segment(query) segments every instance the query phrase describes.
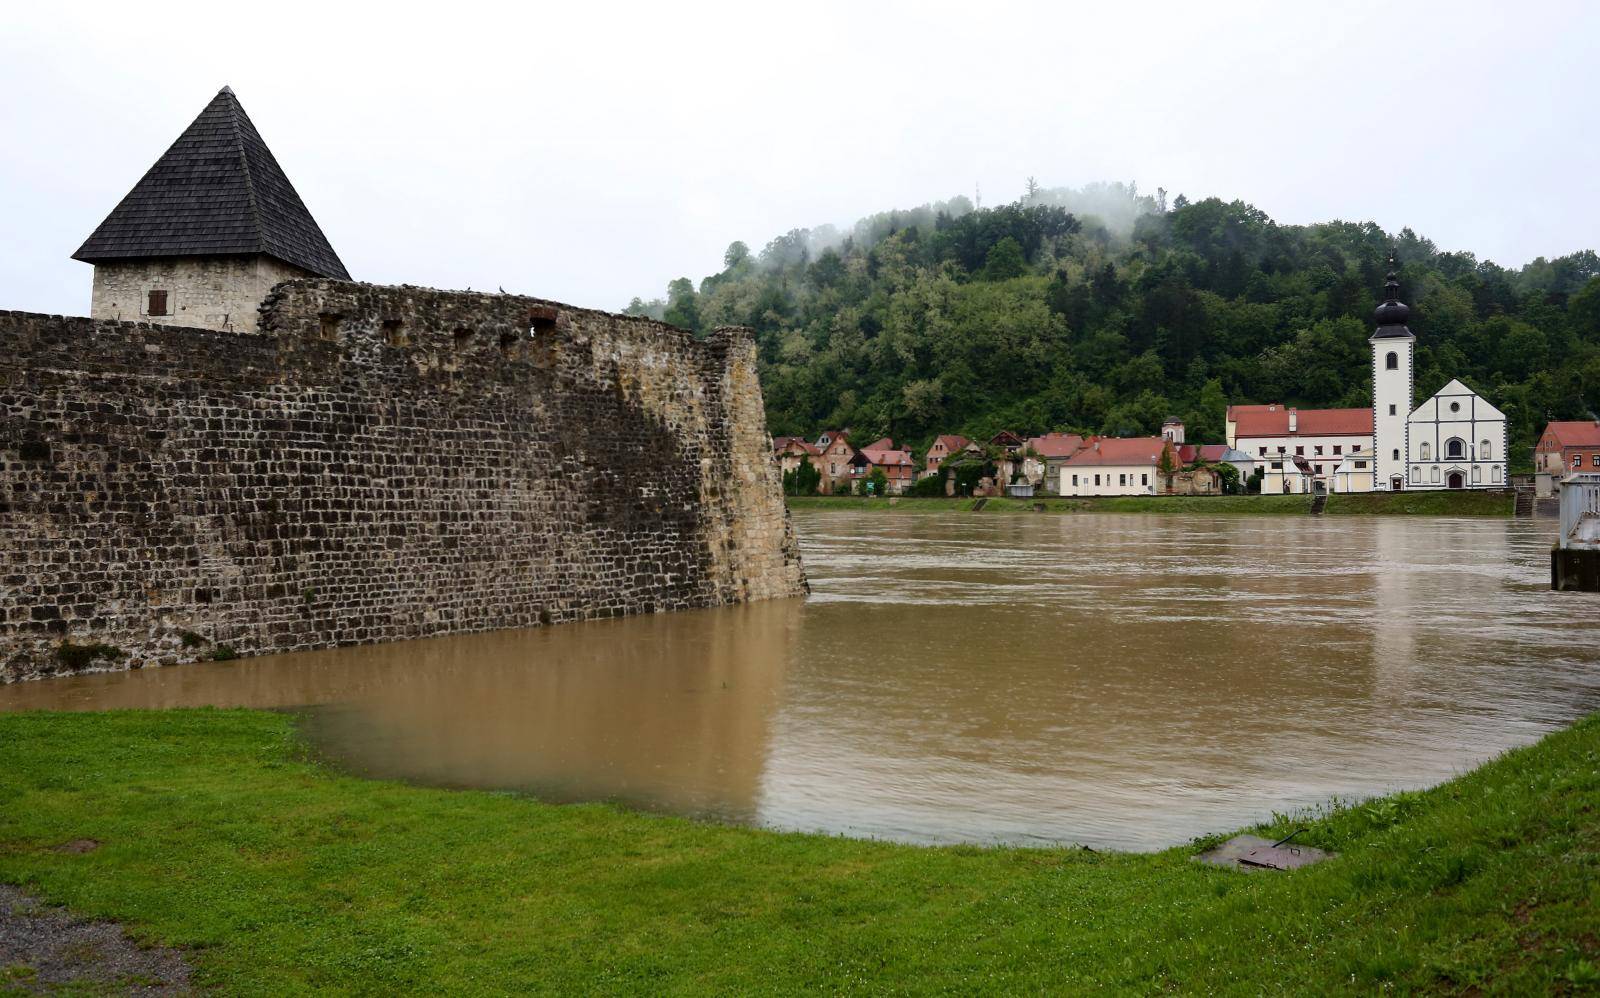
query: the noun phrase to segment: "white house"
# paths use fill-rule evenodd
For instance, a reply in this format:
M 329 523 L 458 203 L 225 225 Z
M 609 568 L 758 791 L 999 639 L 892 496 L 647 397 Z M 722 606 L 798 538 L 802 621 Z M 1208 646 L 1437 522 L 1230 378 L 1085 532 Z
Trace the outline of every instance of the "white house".
M 1312 476 L 1331 482 L 1339 468 L 1348 461 L 1369 464 L 1372 458 L 1373 411 L 1369 408 L 1300 410 L 1278 404 L 1229 406 L 1225 422 L 1229 446 L 1251 456 L 1263 471 L 1262 493 L 1310 492 Z M 1303 458 L 1314 474 L 1310 477 L 1300 472 L 1294 458 Z M 1371 486 L 1366 484 L 1358 489 L 1342 489 L 1365 491 Z M 1370 469 L 1364 469 L 1370 483 Z
M 1168 446 L 1167 437 L 1141 437 L 1137 438 L 1097 438 L 1061 464 L 1060 470 L 1059 495 L 1067 496 L 1153 495 L 1157 493 L 1159 478 L 1157 466 L 1164 448 Z
M 1311 491 L 1318 480 L 1333 492 L 1412 489 L 1505 488 L 1507 484 L 1506 416 L 1456 379 L 1420 406 L 1413 408 L 1415 336 L 1406 325 L 1410 309 L 1398 299 L 1398 277 L 1391 271 L 1386 282 L 1386 296 L 1375 312 L 1376 328 L 1371 338 L 1373 401 L 1370 409 L 1298 410 L 1280 405 L 1238 405 L 1227 408 L 1227 443 L 1265 462 L 1262 493 Z

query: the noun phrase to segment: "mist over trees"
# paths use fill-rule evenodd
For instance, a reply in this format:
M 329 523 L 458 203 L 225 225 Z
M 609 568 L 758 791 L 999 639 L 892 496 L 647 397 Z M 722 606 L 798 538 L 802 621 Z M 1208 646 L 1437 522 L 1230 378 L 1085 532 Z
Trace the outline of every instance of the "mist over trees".
M 789 231 L 754 253 L 741 241 L 728 246 L 723 269 L 698 283 L 675 279 L 662 300 L 634 300 L 627 309 L 703 333 L 719 325 L 748 325 L 756 331 L 770 430 L 811 437 L 824 428 L 850 427 L 864 439 L 888 435 L 919 449 L 942 431 L 984 440 L 1003 427 L 1031 435 L 1051 430 L 1124 435 L 1155 433 L 1167 415 L 1185 419 L 1191 440 L 1222 441 L 1225 404 L 1269 401 L 1309 407 L 1370 405 L 1369 335 L 1391 248 L 1398 250 L 1402 291 L 1417 336 L 1416 397 L 1423 400 L 1456 376 L 1508 414 L 1514 468 L 1531 463 L 1531 446 L 1546 420 L 1589 418 L 1600 402 L 1600 259 L 1590 250 L 1509 270 L 1464 252 L 1445 252 L 1408 229 L 1393 235 L 1368 222 L 1281 226 L 1247 203 L 1141 194 L 1134 185 L 1098 184 L 1079 190 L 1041 187 L 1030 179 L 1022 199 L 979 209 L 966 197 L 861 219 L 845 233 L 830 226 Z

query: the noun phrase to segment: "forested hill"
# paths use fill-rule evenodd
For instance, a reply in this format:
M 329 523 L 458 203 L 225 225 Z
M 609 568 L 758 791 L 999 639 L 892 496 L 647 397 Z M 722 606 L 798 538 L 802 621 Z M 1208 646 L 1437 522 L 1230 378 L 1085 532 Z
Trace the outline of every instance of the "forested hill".
M 1600 405 L 1600 260 L 1590 250 L 1509 270 L 1465 252 L 1444 252 L 1409 230 L 1391 235 L 1370 222 L 1282 226 L 1246 203 L 1149 197 L 1121 185 L 1042 191 L 1031 184 L 1018 203 L 975 210 L 966 198 L 865 218 L 849 230 L 793 230 L 753 255 L 742 242 L 729 246 L 722 271 L 694 284 L 685 277 L 671 283 L 666 299 L 633 302 L 629 309 L 703 332 L 718 325 L 749 325 L 757 331 L 770 431 L 812 437 L 822 428 L 849 427 L 863 440 L 888 435 L 920 450 L 938 432 L 957 432 L 984 440 L 1002 427 L 1030 433 L 1058 430 L 1125 435 L 1156 432 L 1167 415 L 1184 417 L 1192 440 L 1221 441 L 1225 403 L 1279 401 L 1304 407 L 1367 405 L 1369 400 L 1371 314 L 1381 295 L 1389 252 L 1397 249 L 1402 290 L 1418 340 L 1416 390 L 1419 401 L 1458 376 L 1510 416 L 1514 465 L 1526 464 L 1537 433 L 1547 419 L 1584 419 Z

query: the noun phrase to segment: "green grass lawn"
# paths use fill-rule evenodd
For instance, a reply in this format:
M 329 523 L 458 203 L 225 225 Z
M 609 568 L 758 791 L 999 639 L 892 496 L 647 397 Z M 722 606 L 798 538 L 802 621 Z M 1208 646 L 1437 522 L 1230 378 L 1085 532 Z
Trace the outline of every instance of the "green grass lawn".
M 599 806 L 554 806 L 507 794 L 434 790 L 336 775 L 310 760 L 286 714 L 204 711 L 0 715 L 0 877 L 83 914 L 119 919 L 142 938 L 187 947 L 204 983 L 231 993 L 340 992 L 685 992 L 916 991 L 1368 993 L 1380 987 L 1527 994 L 1597 987 L 1600 973 L 1600 715 L 1431 791 L 1390 797 L 1312 819 L 1301 841 L 1339 851 L 1338 859 L 1291 874 L 1244 874 L 1191 863 L 1192 846 L 1147 856 L 1069 849 L 927 848 L 717 826 Z M 81 855 L 54 851 L 54 846 L 87 837 L 104 845 Z
M 1271 515 L 1308 515 L 1311 500 L 1309 496 L 1259 495 L 1202 497 L 1162 496 L 1015 499 L 998 497 L 987 500 L 980 513 L 1034 512 L 1039 504 L 1048 512 L 1099 512 L 1227 515 L 1242 514 Z M 1511 516 L 1512 500 L 1509 493 L 1481 491 L 1385 492 L 1330 495 L 1325 512 L 1331 515 Z M 890 500 L 843 496 L 831 497 L 790 497 L 787 501 L 792 509 L 867 509 L 906 512 L 971 512 L 975 500 L 909 497 Z

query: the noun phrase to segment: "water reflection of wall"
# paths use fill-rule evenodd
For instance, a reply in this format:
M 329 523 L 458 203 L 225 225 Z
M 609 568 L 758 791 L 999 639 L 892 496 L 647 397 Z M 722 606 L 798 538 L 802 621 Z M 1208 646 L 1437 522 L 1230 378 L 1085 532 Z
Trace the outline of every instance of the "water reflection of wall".
M 775 601 L 727 608 L 269 657 L 233 663 L 75 678 L 0 688 L 0 710 L 39 707 L 313 706 L 305 722 L 307 734 L 326 755 L 365 773 L 442 785 L 527 789 L 555 799 L 618 799 L 642 806 L 744 819 L 752 813 L 767 748 L 769 719 L 782 692 L 790 649 L 804 606 L 797 601 Z

